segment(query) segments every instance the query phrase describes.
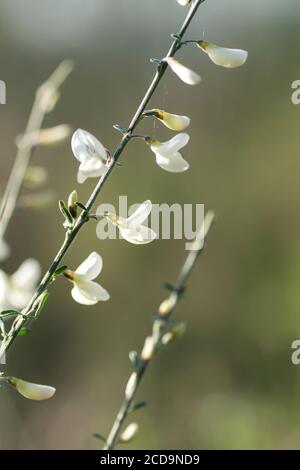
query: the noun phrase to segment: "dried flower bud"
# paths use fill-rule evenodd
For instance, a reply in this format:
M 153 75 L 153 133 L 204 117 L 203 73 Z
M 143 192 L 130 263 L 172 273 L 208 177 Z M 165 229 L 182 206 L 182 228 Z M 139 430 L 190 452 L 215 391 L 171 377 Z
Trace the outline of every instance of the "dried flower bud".
M 154 340 L 152 336 L 148 336 L 145 340 L 145 341 L 141 354 L 141 358 L 142 360 L 147 362 L 148 361 L 152 358 L 154 351 L 155 347 Z
M 136 434 L 138 430 L 138 424 L 136 423 L 132 423 L 130 424 L 129 424 L 121 435 L 120 437 L 120 441 L 121 443 L 125 443 L 129 442 L 133 439 Z
M 138 377 L 136 372 L 133 372 L 130 377 L 127 383 L 125 390 L 125 395 L 126 399 L 129 399 L 132 395 L 132 394 L 135 389 L 137 383 L 137 379 Z

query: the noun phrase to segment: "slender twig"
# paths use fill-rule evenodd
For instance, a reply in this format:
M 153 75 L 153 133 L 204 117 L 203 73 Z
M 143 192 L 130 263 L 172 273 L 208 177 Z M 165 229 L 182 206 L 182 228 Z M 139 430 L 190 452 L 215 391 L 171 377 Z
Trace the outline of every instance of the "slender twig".
M 153 324 L 153 328 L 152 335 L 150 336 L 152 344 L 150 353 L 146 354 L 143 359 L 143 351 L 138 359 L 138 363 L 130 377 L 125 392 L 125 397 L 110 432 L 103 450 L 110 450 L 114 448 L 118 442 L 119 435 L 124 422 L 131 410 L 134 409 L 134 398 L 143 376 L 149 364 L 154 356 L 154 352 L 163 345 L 163 339 L 170 329 L 170 325 L 172 325 L 172 315 L 185 290 L 187 281 L 191 273 L 196 261 L 203 249 L 203 244 L 200 239 L 200 235 L 205 238 L 211 227 L 214 217 L 213 212 L 208 212 L 204 221 L 204 235 L 200 229 L 198 239 L 196 238 L 193 248 L 188 254 L 178 276 L 176 283 L 171 290 L 170 296 L 161 305 L 158 311 L 157 318 Z
M 72 70 L 72 63 L 66 59 L 60 64 L 47 80 L 37 90 L 26 128 L 21 140 L 18 145 L 18 149 L 14 164 L 11 172 L 1 201 L 0 210 L 0 238 L 3 238 L 11 218 L 16 207 L 19 194 L 35 147 L 31 142 L 30 137 L 38 132 L 41 128 L 46 115 L 53 107 L 54 102 L 58 96 L 57 94 L 60 87 Z
M 55 272 L 66 253 L 82 227 L 88 219 L 87 215 L 93 206 L 103 186 L 109 177 L 114 168 L 117 164 L 118 160 L 131 138 L 132 133 L 140 121 L 141 117 L 164 74 L 168 66 L 167 62 L 163 61 L 158 65 L 155 75 L 138 108 L 129 126 L 112 155 L 111 163 L 106 173 L 100 178 L 85 205 L 87 211 L 82 211 L 72 229 L 68 230 L 63 243 L 42 280 L 33 296 L 26 307 L 22 311 L 23 316 L 17 317 L 10 330 L 2 342 L 0 350 L 0 359 L 12 344 L 17 336 L 19 331 L 27 323 L 26 315 L 31 311 L 33 306 L 37 301 L 43 292 L 45 292 Z M 173 57 L 177 51 L 181 46 L 181 40 L 190 24 L 199 7 L 205 0 L 195 0 L 188 13 L 179 32 L 173 42 L 168 52 L 166 57 Z

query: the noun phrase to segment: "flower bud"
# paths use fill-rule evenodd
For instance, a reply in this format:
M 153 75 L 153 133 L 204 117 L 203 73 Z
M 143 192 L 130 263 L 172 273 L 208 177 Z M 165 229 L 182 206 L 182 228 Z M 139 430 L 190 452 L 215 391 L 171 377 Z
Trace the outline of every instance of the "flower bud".
M 127 383 L 125 390 L 125 395 L 126 399 L 127 399 L 131 398 L 132 394 L 134 391 L 137 384 L 137 379 L 138 377 L 136 372 L 133 372 L 130 377 Z
M 77 206 L 78 198 L 77 191 L 75 190 L 69 195 L 68 202 L 68 209 L 73 219 L 76 219 L 77 215 Z
M 201 77 L 195 72 L 182 64 L 177 60 L 172 57 L 167 57 L 163 59 L 169 66 L 176 75 L 185 83 L 189 85 L 195 85 L 201 82 Z
M 125 443 L 129 442 L 133 439 L 136 434 L 138 430 L 138 424 L 136 423 L 132 423 L 130 424 L 129 424 L 121 435 L 120 437 L 120 441 L 121 443 Z
M 155 347 L 154 340 L 152 336 L 148 336 L 145 341 L 141 354 L 141 358 L 142 360 L 147 362 L 147 361 L 151 360 L 152 357 L 154 352 Z
M 173 309 L 176 305 L 177 301 L 177 296 L 173 294 L 171 294 L 169 298 L 168 298 L 162 302 L 159 308 L 159 314 L 162 316 L 168 315 Z
M 53 145 L 62 142 L 68 138 L 71 135 L 72 129 L 69 125 L 65 124 L 61 124 L 53 127 L 40 130 L 37 135 L 37 145 L 42 145 L 46 146 L 49 145 Z
M 236 68 L 242 66 L 246 61 L 248 56 L 248 52 L 244 50 L 238 49 L 225 48 L 212 43 L 201 40 L 197 44 L 209 57 L 216 65 L 222 66 L 228 68 Z
M 38 400 L 36 401 L 45 400 L 51 398 L 54 394 L 56 390 L 54 387 L 43 385 L 31 383 L 15 377 L 8 378 L 8 383 L 14 387 L 20 394 L 26 398 L 33 400 Z
M 167 332 L 163 335 L 162 340 L 162 344 L 165 345 L 169 344 L 171 342 L 177 338 L 183 335 L 186 329 L 186 324 L 183 322 L 176 324 Z
M 167 127 L 172 130 L 177 131 L 181 131 L 185 129 L 189 126 L 190 122 L 190 118 L 186 116 L 183 116 L 170 113 L 167 112 L 159 109 L 156 109 L 152 111 L 155 112 L 154 117 L 164 124 Z

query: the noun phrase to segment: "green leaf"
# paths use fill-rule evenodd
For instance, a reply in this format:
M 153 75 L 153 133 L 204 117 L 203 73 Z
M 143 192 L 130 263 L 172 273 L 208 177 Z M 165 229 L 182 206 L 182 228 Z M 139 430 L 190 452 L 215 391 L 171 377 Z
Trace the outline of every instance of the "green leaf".
M 129 410 L 130 413 L 138 410 L 145 407 L 146 405 L 147 407 L 147 402 L 145 401 L 141 401 L 137 403 L 132 405 L 131 406 Z
M 84 211 L 87 212 L 88 210 L 87 209 L 82 203 L 78 202 L 75 204 Z
M 91 435 L 93 436 L 91 437 L 93 437 L 102 441 L 106 443 L 106 438 L 100 434 L 99 433 L 95 433 Z
M 15 315 L 20 315 L 22 314 L 18 311 L 14 310 L 3 310 L 2 312 L 1 310 L 0 317 L 4 316 Z
M 43 310 L 47 300 L 48 300 L 49 295 L 48 291 L 47 291 L 43 293 L 37 309 L 35 315 L 36 320 L 39 317 Z
M 61 275 L 59 274 L 63 274 L 68 268 L 66 265 L 64 266 L 63 266 L 55 270 L 54 275 L 55 277 Z
M 122 126 L 118 124 L 114 124 L 113 127 L 116 130 L 123 134 L 123 135 L 127 133 L 128 130 Z
M 62 214 L 67 221 L 71 224 L 73 223 L 73 219 L 64 201 L 63 200 L 59 200 L 59 208 Z
M 23 327 L 19 330 L 18 335 L 19 336 L 24 336 L 26 335 L 31 331 L 30 328 L 26 327 Z

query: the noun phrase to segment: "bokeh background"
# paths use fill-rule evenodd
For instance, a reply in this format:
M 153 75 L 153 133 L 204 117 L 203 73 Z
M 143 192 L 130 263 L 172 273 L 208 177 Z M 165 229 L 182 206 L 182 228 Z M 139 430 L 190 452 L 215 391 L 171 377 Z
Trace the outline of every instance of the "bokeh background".
M 198 87 L 187 87 L 168 71 L 151 105 L 191 117 L 191 142 L 183 153 L 192 165 L 189 172 L 177 175 L 165 173 L 155 165 L 152 153 L 139 141 L 128 146 L 122 160 L 123 166 L 116 169 L 98 201 L 118 204 L 118 195 L 128 195 L 130 204 L 150 199 L 154 202 L 203 203 L 217 212 L 218 220 L 209 237 L 206 249 L 190 280 L 186 296 L 176 312 L 176 318 L 188 322 L 187 333 L 156 358 L 139 392 L 139 398 L 148 401 L 148 407 L 131 417 L 140 424 L 140 432 L 130 447 L 146 449 L 179 449 L 300 448 L 300 368 L 291 363 L 291 342 L 300 337 L 300 185 L 299 134 L 300 108 L 291 104 L 291 82 L 300 78 L 299 43 L 300 4 L 298 0 L 275 1 L 207 0 L 200 9 L 188 33 L 189 38 L 204 38 L 231 47 L 240 47 L 249 50 L 249 60 L 243 68 L 231 71 L 216 67 L 195 47 L 181 49 L 178 57 L 203 75 L 203 83 Z M 93 250 L 99 251 L 105 259 L 100 281 L 111 293 L 111 301 L 92 307 L 82 307 L 71 300 L 69 283 L 62 278 L 52 290 L 48 305 L 29 335 L 19 338 L 9 354 L 5 373 L 56 386 L 57 392 L 52 400 L 40 403 L 27 401 L 10 388 L 0 388 L 0 449 L 92 449 L 100 446 L 91 436 L 93 432 L 107 433 L 118 409 L 130 369 L 128 351 L 139 348 L 151 325 L 152 316 L 165 294 L 162 283 L 174 280 L 184 256 L 184 242 L 179 240 L 161 240 L 147 246 L 134 246 L 122 241 L 99 241 L 95 235 L 95 227 L 92 222 L 81 233 L 65 260 L 70 267 L 75 267 Z M 0 107 L 1 188 L 5 186 L 16 152 L 14 140 L 24 129 L 35 91 L 62 59 L 71 58 L 75 63 L 75 70 L 64 86 L 59 104 L 46 121 L 47 126 L 65 122 L 96 134 L 107 147 L 113 149 L 120 136 L 112 128 L 113 123 L 127 124 L 154 73 L 149 57 L 162 57 L 169 46 L 171 33 L 177 31 L 187 11 L 174 0 L 43 0 L 0 0 L 0 78 L 7 83 L 7 104 Z M 12 218 L 7 237 L 14 252 L 1 268 L 11 274 L 26 257 L 37 257 L 45 271 L 63 238 L 62 219 L 55 203 L 41 211 L 19 209 Z M 46 187 L 56 192 L 56 199 L 65 198 L 76 187 L 83 202 L 95 183 L 91 179 L 79 187 L 76 182 L 77 163 L 67 143 L 62 146 L 36 152 L 32 163 L 47 167 L 49 175 Z M 143 127 L 161 139 L 170 137 L 172 133 L 150 121 Z

